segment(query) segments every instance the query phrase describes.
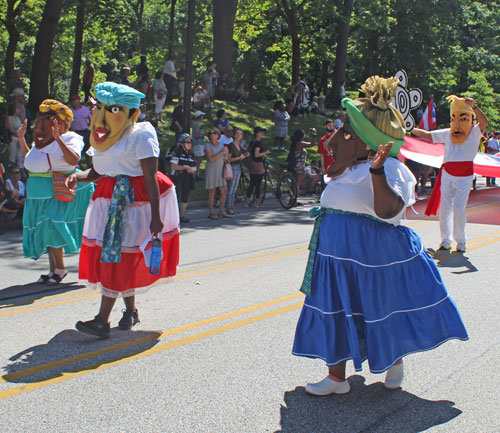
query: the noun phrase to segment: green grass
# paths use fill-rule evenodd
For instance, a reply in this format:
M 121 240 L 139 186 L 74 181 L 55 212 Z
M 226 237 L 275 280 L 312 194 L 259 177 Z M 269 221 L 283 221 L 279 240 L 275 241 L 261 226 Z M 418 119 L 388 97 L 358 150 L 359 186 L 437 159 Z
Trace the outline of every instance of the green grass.
M 222 108 L 226 110 L 229 121 L 234 128 L 241 128 L 244 132 L 244 139 L 248 144 L 252 139 L 254 126 L 260 126 L 267 129 L 266 135 L 262 141 L 264 148 L 273 150 L 268 159 L 285 162 L 289 152 L 274 152 L 274 112 L 272 108 L 273 102 L 240 104 L 223 101 L 216 101 L 216 106 L 208 112 L 203 123 L 205 131 L 215 125 L 217 111 Z M 323 124 L 326 117 L 319 115 L 312 114 L 308 117 L 302 118 L 294 117 L 290 120 L 288 129 L 290 137 L 296 129 L 303 129 L 306 134 L 306 142 L 311 140 L 309 129 L 315 127 L 318 132 L 318 138 L 324 134 Z M 163 118 L 167 121 L 159 126 L 159 138 L 162 158 L 175 141 L 175 134 L 169 130 L 171 116 L 174 106 L 170 105 L 164 109 Z M 195 190 L 191 192 L 189 201 L 207 200 L 207 194 L 203 182 L 196 182 Z M 308 155 L 308 163 L 313 159 L 319 159 L 319 155 L 316 153 L 317 147 L 307 149 Z M 289 150 L 290 142 L 289 137 L 285 142 L 285 147 Z M 204 173 L 205 161 L 201 164 L 201 172 Z M 169 163 L 167 163 L 167 175 L 170 171 Z

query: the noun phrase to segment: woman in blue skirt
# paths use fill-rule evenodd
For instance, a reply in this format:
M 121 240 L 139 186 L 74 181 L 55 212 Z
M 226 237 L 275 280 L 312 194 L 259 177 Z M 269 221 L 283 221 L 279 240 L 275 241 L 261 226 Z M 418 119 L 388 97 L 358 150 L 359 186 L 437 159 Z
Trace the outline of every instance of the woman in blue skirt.
M 363 361 L 368 360 L 371 373 L 386 372 L 385 386 L 390 389 L 399 389 L 403 380 L 403 357 L 409 354 L 432 349 L 451 339 L 467 340 L 468 336 L 455 304 L 448 294 L 435 263 L 426 251 L 419 236 L 412 230 L 400 224 L 406 208 L 415 202 L 414 191 L 416 180 L 408 169 L 395 158 L 404 140 L 403 120 L 399 112 L 391 105 L 398 82 L 397 78 L 370 77 L 361 88 L 368 97 L 355 100 L 345 98 L 342 103 L 348 114 L 343 126 L 333 136 L 328 145 L 335 159 L 328 171 L 329 181 L 321 199 L 321 208 L 315 208 L 310 212 L 316 220 L 310 246 L 310 254 L 301 290 L 307 295 L 297 326 L 293 350 L 294 355 L 323 359 L 328 367 L 328 376 L 320 382 L 308 384 L 305 391 L 315 395 L 344 394 L 351 390 L 345 375 L 346 361 L 352 360 L 356 371 L 361 371 Z

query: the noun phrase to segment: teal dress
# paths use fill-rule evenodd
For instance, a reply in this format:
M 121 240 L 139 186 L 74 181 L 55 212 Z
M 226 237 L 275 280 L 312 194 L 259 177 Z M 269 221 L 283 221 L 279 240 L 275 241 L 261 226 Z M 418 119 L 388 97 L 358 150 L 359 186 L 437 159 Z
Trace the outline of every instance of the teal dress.
M 60 201 L 54 197 L 52 174 L 51 170 L 41 171 L 44 166 L 39 164 L 47 159 L 45 154 L 34 147 L 26 156 L 25 163 L 26 167 L 29 171 L 29 176 L 26 187 L 26 198 L 23 215 L 23 250 L 24 256 L 36 260 L 47 251 L 47 247 L 63 248 L 65 254 L 78 254 L 81 245 L 83 229 L 86 211 L 94 190 L 94 183 L 78 183 L 74 200 L 67 202 Z M 71 144 L 71 148 L 80 153 L 81 149 L 78 149 L 79 138 L 72 133 L 68 133 L 68 140 Z M 49 155 L 55 162 L 58 156 L 52 149 Z M 64 172 L 68 176 L 75 169 Z

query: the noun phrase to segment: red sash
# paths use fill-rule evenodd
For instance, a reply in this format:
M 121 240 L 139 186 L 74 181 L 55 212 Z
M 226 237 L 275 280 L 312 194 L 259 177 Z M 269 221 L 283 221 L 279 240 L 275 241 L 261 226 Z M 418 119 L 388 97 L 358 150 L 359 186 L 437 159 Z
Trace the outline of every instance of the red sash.
M 470 176 L 474 174 L 472 161 L 459 161 L 457 162 L 447 162 L 442 165 L 439 170 L 438 175 L 435 182 L 434 187 L 428 202 L 425 212 L 425 216 L 436 215 L 439 208 L 441 195 L 440 189 L 441 183 L 441 176 L 443 168 L 447 171 L 446 172 L 453 176 L 460 177 L 465 177 Z

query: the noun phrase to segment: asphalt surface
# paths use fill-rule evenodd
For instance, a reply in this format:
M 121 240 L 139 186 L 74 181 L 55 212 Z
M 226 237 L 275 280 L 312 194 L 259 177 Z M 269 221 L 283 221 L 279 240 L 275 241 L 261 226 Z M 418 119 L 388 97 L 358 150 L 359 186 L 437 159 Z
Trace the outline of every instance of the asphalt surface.
M 305 393 L 304 384 L 322 379 L 327 374 L 323 362 L 291 356 L 291 347 L 303 296 L 298 293 L 307 258 L 307 246 L 313 225 L 306 212 L 315 202 L 304 198 L 304 206 L 285 211 L 274 200 L 267 200 L 263 209 L 243 209 L 241 214 L 229 220 L 208 221 L 206 207 L 190 207 L 191 222 L 183 227 L 181 238 L 181 260 L 176 282 L 155 286 L 146 294 L 136 297 L 142 323 L 130 332 L 116 329 L 123 306 L 117 303 L 111 318 L 111 339 L 101 340 L 80 334 L 73 328 L 76 320 L 87 320 L 97 314 L 100 297 L 77 282 L 77 255 L 65 258 L 70 274 L 59 287 L 51 288 L 31 283 L 48 268 L 46 256 L 35 262 L 22 258 L 21 231 L 15 224 L 0 240 L 0 432 L 106 432 L 256 432 L 310 433 L 315 432 L 499 432 L 500 376 L 496 363 L 500 357 L 498 276 L 500 236 L 500 189 L 481 187 L 471 194 L 468 210 L 468 250 L 465 254 L 439 253 L 435 258 L 449 291 L 461 313 L 471 338 L 467 342 L 451 341 L 431 351 L 408 356 L 405 361 L 406 376 L 401 390 L 389 391 L 383 387 L 383 375 L 371 375 L 365 365 L 363 373 L 355 373 L 348 362 L 351 392 L 345 396 L 312 397 Z M 439 228 L 436 220 L 423 218 L 423 202 L 419 202 L 409 214 L 407 224 L 419 233 L 430 250 L 439 246 Z

